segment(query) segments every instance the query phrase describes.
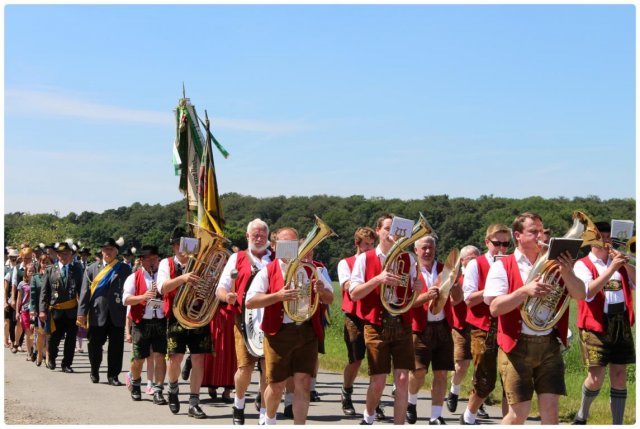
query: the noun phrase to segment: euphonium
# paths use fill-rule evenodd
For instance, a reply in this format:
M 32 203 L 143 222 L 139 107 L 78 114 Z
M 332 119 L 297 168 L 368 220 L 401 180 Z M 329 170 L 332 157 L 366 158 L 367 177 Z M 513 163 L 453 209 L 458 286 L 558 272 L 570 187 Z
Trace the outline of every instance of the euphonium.
M 541 281 L 552 286 L 552 291 L 543 297 L 528 297 L 524 302 L 521 308 L 521 316 L 524 323 L 531 329 L 535 331 L 543 331 L 550 329 L 556 325 L 568 307 L 570 300 L 560 274 L 558 261 L 548 259 L 548 251 L 544 251 L 538 258 L 525 283 L 525 285 L 541 275 Z M 573 224 L 563 238 L 583 239 L 582 247 L 589 245 L 604 246 L 601 235 L 594 223 L 583 213 L 579 211 L 573 211 Z
M 410 269 L 407 270 L 399 256 L 406 252 L 413 254 L 408 248 L 418 240 L 423 237 L 430 234 L 437 238 L 436 233 L 426 220 L 420 212 L 418 221 L 414 226 L 410 236 L 397 239 L 388 252 L 382 271 L 387 271 L 395 274 L 402 278 L 399 286 L 392 286 L 384 283 L 380 285 L 380 296 L 383 307 L 392 315 L 399 315 L 408 311 L 412 306 L 418 292 L 413 290 L 412 279 L 410 279 Z M 414 255 L 414 260 L 418 259 Z M 400 289 L 401 293 L 397 293 Z
M 193 283 L 188 282 L 180 287 L 174 299 L 172 310 L 179 323 L 187 329 L 194 329 L 207 325 L 213 317 L 218 305 L 219 301 L 215 294 L 215 289 L 219 281 L 221 274 L 230 254 L 224 247 L 226 239 L 204 228 L 194 225 L 195 235 L 199 240 L 199 250 L 197 256 L 189 255 L 189 260 L 185 272 L 192 272 L 200 278 L 199 282 Z
M 326 238 L 335 234 L 332 229 L 325 224 L 318 216 L 315 216 L 315 225 L 299 248 L 297 257 L 289 262 L 286 269 L 284 280 L 284 287 L 298 290 L 299 294 L 297 299 L 283 302 L 284 310 L 289 318 L 296 323 L 302 323 L 310 319 L 317 309 L 319 301 L 319 294 L 313 291 L 313 287 L 320 281 L 317 273 L 317 269 L 313 264 L 302 262 L 304 256 Z M 306 276 L 306 271 L 312 272 L 310 276 Z

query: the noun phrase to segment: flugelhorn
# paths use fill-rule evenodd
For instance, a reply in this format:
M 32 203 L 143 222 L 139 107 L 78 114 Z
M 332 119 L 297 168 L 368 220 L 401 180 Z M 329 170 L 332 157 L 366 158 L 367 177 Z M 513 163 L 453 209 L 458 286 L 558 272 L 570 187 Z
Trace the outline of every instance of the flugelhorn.
M 285 314 L 293 321 L 297 323 L 302 323 L 310 319 L 317 309 L 319 301 L 319 294 L 313 290 L 314 285 L 320 283 L 317 269 L 313 264 L 302 262 L 303 258 L 322 241 L 330 236 L 335 235 L 334 231 L 317 216 L 315 216 L 315 224 L 298 250 L 297 257 L 288 262 L 285 274 L 284 281 L 285 288 L 294 289 L 299 290 L 299 295 L 295 300 L 283 302 Z M 308 277 L 306 271 L 312 272 Z
M 408 253 L 413 254 L 413 252 L 407 249 L 418 240 L 423 237 L 430 234 L 437 238 L 436 233 L 420 212 L 418 222 L 415 224 L 409 237 L 401 237 L 395 241 L 388 253 L 382 270 L 397 274 L 401 279 L 399 286 L 392 286 L 384 283 L 380 285 L 379 292 L 382 304 L 389 314 L 394 315 L 399 315 L 408 311 L 413 305 L 416 298 L 417 292 L 413 290 L 412 282 L 416 279 L 410 279 L 411 268 L 404 266 L 404 261 L 398 258 L 404 253 Z M 414 254 L 414 261 L 417 260 Z
M 550 329 L 556 325 L 568 307 L 570 300 L 560 274 L 558 261 L 548 259 L 548 245 L 547 247 L 539 256 L 525 283 L 529 283 L 539 276 L 543 282 L 551 285 L 551 291 L 543 297 L 528 297 L 521 306 L 521 316 L 524 323 L 531 329 L 538 332 Z M 573 214 L 573 224 L 563 238 L 578 238 L 583 240 L 582 247 L 589 245 L 602 247 L 604 244 L 600 233 L 595 225 L 586 214 L 575 210 Z

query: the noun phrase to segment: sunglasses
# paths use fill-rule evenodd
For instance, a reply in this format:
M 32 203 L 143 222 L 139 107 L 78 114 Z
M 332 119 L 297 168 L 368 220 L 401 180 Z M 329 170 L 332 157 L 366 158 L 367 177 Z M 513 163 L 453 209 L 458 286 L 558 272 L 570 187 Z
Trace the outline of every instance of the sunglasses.
M 488 240 L 496 247 L 509 247 L 511 243 L 510 241 L 506 241 Z

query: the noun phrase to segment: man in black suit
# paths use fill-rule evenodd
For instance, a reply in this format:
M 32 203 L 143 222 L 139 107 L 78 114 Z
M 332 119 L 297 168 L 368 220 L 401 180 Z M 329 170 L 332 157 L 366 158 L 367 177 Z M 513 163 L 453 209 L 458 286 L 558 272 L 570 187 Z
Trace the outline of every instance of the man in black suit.
M 77 300 L 81 290 L 83 271 L 81 265 L 73 261 L 73 250 L 68 242 L 56 243 L 54 248 L 57 254 L 57 262 L 45 269 L 43 284 L 39 301 L 39 318 L 45 325 L 50 333 L 48 348 L 49 359 L 46 364 L 49 369 L 55 369 L 60 341 L 65 337 L 63 357 L 61 364 L 62 371 L 68 373 L 74 372 L 71 366 L 74 358 L 77 328 L 76 324 L 77 306 Z
M 118 376 L 122 369 L 122 365 L 124 346 L 124 331 L 126 315 L 126 308 L 123 304 L 123 287 L 126 279 L 131 273 L 131 268 L 127 265 L 118 260 L 119 243 L 110 238 L 101 245 L 103 261 L 91 264 L 85 271 L 84 279 L 80 296 L 78 312 L 78 323 L 86 327 L 88 318 L 88 351 L 91 368 L 90 378 L 93 383 L 99 383 L 99 370 L 102 360 L 103 347 L 107 339 L 109 340 L 107 359 L 108 363 L 107 375 L 109 384 L 115 386 L 121 386 Z

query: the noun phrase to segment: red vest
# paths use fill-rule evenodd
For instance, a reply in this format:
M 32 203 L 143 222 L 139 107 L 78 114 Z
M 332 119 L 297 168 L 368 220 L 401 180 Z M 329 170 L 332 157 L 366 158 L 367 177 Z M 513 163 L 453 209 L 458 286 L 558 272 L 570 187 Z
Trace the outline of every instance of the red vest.
M 275 335 L 280 329 L 282 325 L 284 316 L 284 307 L 282 302 L 278 302 L 264 308 L 264 313 L 261 328 L 266 335 Z M 269 282 L 269 288 L 267 293 L 271 294 L 280 291 L 284 286 L 284 281 L 278 260 L 277 259 L 266 265 Z M 324 336 L 324 332 L 321 325 L 320 316 L 320 311 L 317 310 L 311 317 L 312 325 L 315 333 L 319 340 L 323 340 Z
M 464 300 L 461 300 L 458 304 L 452 307 L 452 328 L 455 328 L 457 330 L 463 330 L 467 323 L 466 321 L 467 306 Z M 458 284 L 462 286 L 464 277 L 465 276 L 461 275 L 458 280 Z
M 378 286 L 371 291 L 368 295 L 361 299 L 356 307 L 356 315 L 360 318 L 370 323 L 378 326 L 382 325 L 382 316 L 383 308 L 380 296 L 380 287 Z M 374 248 L 365 253 L 366 264 L 365 271 L 365 283 L 382 272 L 382 266 Z M 409 274 L 411 269 L 410 264 L 410 258 L 409 254 L 405 252 L 398 257 L 404 261 L 405 270 L 404 274 Z M 402 314 L 404 324 L 408 326 L 411 322 L 411 310 Z
M 236 314 L 242 314 L 242 306 L 244 301 L 244 297 L 248 286 L 249 286 L 249 281 L 252 277 L 252 263 L 251 259 L 247 254 L 247 250 L 237 252 L 236 266 L 235 267 L 238 272 L 238 275 L 235 281 L 235 291 L 237 295 L 237 304 L 231 305 L 227 304 L 227 309 Z
M 139 324 L 143 318 L 145 310 L 146 304 L 146 300 L 139 303 L 131 306 L 129 317 L 135 324 Z M 146 283 L 144 279 L 144 270 L 139 269 L 134 273 L 135 293 L 136 296 L 144 294 L 147 290 Z
M 579 328 L 601 333 L 605 332 L 603 324 L 604 318 L 604 313 L 605 295 L 603 290 L 600 290 L 591 302 L 587 302 L 583 300 L 578 301 L 578 313 L 576 326 Z M 625 305 L 627 309 L 630 327 L 634 325 L 633 298 L 626 269 L 623 266 L 619 271 L 621 275 L 625 302 Z M 595 266 L 588 256 L 580 259 L 592 273 L 592 278 L 596 279 L 599 275 Z
M 505 314 L 498 316 L 498 324 L 497 343 L 507 354 L 515 347 L 520 335 L 522 323 L 520 311 L 521 307 L 520 305 L 513 310 Z M 523 286 L 523 282 L 519 270 L 515 255 L 511 254 L 501 259 L 499 262 L 503 263 L 508 277 L 508 293 L 511 293 Z M 564 345 L 567 346 L 568 319 L 569 311 L 566 311 L 555 327 L 558 336 Z
M 357 302 L 352 301 L 349 293 L 348 289 L 344 289 L 341 284 L 342 294 L 342 306 L 341 308 L 343 312 L 348 314 L 355 315 L 356 313 Z M 350 271 L 352 271 L 356 259 L 356 255 L 351 256 L 345 259 Z
M 431 300 L 421 306 L 413 307 L 409 312 L 411 319 L 412 330 L 416 332 L 422 332 L 426 329 L 428 321 L 428 313 Z M 445 317 L 451 327 L 453 322 L 452 317 L 452 308 L 450 300 L 447 298 L 444 308 Z M 438 262 L 436 265 L 436 270 L 438 274 L 442 272 L 444 265 Z M 425 293 L 428 289 L 426 283 L 420 293 Z
M 173 301 L 177 293 L 178 288 L 177 288 L 167 293 L 163 294 L 164 305 L 163 307 L 165 315 L 167 319 L 172 315 L 172 307 Z M 176 272 L 176 267 L 173 256 L 167 258 L 170 273 L 170 278 L 172 279 L 181 274 Z M 182 270 L 178 268 L 178 272 Z
M 467 322 L 473 326 L 488 332 L 491 322 L 491 318 L 489 306 L 483 302 L 482 302 L 472 307 L 468 307 L 467 314 Z M 478 290 L 484 290 L 486 280 L 490 265 L 486 258 L 486 255 L 481 255 L 475 258 L 478 274 Z

